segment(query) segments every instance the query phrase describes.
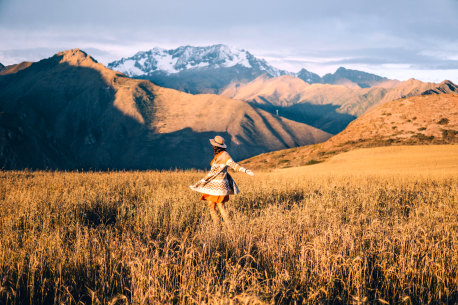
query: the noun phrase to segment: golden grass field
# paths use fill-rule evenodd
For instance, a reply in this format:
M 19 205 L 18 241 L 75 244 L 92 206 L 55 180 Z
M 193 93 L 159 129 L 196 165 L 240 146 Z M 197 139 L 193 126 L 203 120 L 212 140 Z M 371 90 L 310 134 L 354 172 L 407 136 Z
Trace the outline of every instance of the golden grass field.
M 239 174 L 233 175 L 243 193 L 232 197 L 227 207 L 232 220 L 232 228 L 213 225 L 207 207 L 188 186 L 202 177 L 203 172 L 194 171 L 146 172 L 0 172 L 0 304 L 316 304 L 456 304 L 458 299 L 458 181 L 456 146 L 429 147 L 425 156 L 418 145 L 412 150 L 395 148 L 360 150 L 336 156 L 321 164 L 306 167 L 256 173 L 255 177 Z M 406 161 L 411 157 L 418 161 L 416 167 Z
M 339 154 L 332 157 L 325 162 L 311 166 L 307 166 L 288 168 L 279 170 L 279 172 L 285 175 L 294 175 L 298 174 L 315 175 L 319 174 L 334 175 L 344 174 L 365 175 L 371 174 L 384 175 L 411 175 L 415 176 L 424 175 L 449 175 L 458 174 L 458 145 L 419 145 L 405 146 L 390 146 L 371 148 L 362 148 Z

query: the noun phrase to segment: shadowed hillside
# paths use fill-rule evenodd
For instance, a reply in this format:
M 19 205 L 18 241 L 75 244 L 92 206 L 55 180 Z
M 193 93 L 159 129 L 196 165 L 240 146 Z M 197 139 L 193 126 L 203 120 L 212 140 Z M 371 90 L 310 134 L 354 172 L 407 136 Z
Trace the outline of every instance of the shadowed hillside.
M 268 151 L 323 141 L 329 138 L 328 134 L 309 126 L 272 115 L 241 101 L 237 101 L 215 95 L 192 95 L 159 87 L 148 81 L 131 79 L 120 73 L 106 68 L 82 51 L 76 49 L 59 53 L 52 57 L 0 77 L 0 134 L 1 140 L 0 145 L 1 167 L 8 169 L 27 168 L 54 168 L 58 169 L 89 168 L 97 169 L 198 168 L 207 167 L 212 155 L 208 139 L 218 134 L 222 135 L 230 145 L 229 151 L 236 160 Z
M 375 107 L 348 125 L 346 129 L 324 143 L 274 152 L 260 155 L 244 161 L 243 163 L 252 168 L 269 168 L 307 165 L 320 162 L 338 153 L 351 150 L 355 148 L 396 145 L 429 144 L 441 144 L 458 143 L 458 94 L 438 94 L 412 97 L 385 103 Z

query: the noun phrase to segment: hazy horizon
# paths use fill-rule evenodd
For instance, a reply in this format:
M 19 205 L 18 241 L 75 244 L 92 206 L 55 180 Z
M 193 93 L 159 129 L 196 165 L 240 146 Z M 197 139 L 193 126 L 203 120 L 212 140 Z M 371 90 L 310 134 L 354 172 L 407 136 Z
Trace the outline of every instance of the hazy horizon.
M 126 2 L 113 2 L 109 0 L 69 2 L 53 0 L 44 0 L 37 3 L 30 0 L 0 0 L 0 62 L 5 65 L 42 59 L 66 49 L 79 48 L 87 52 L 103 64 L 157 47 L 169 49 L 184 45 L 201 46 L 224 44 L 248 51 L 258 58 L 262 58 L 275 67 L 293 72 L 304 68 L 321 76 L 327 73 L 333 73 L 339 66 L 363 71 L 394 79 L 404 80 L 414 78 L 424 81 L 440 82 L 446 78 L 458 84 L 458 21 L 458 0 L 437 0 L 433 7 L 429 1 L 385 1 L 381 3 L 371 3 L 361 0 L 353 0 L 343 3 L 336 0 L 317 3 L 309 1 L 288 0 L 281 3 L 270 1 L 256 1 L 246 2 L 238 0 L 223 4 L 202 0 L 192 2 L 178 1 L 171 3 L 141 0 Z

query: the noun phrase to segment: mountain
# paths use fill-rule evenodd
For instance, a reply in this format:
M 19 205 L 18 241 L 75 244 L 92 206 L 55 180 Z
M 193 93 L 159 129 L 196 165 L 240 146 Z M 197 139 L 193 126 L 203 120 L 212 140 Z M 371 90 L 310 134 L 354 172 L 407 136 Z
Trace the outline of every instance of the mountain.
M 229 144 L 229 151 L 236 160 L 268 151 L 325 141 L 330 135 L 313 127 L 272 115 L 247 103 L 211 94 L 193 95 L 157 86 L 149 81 L 133 79 L 105 67 L 83 51 L 75 49 L 59 53 L 50 58 L 42 60 L 14 73 L 0 76 L 0 167 L 7 169 L 142 169 L 203 168 L 208 167 L 212 154 L 208 139 L 218 134 L 223 136 Z
M 33 62 L 22 62 L 18 64 L 9 65 L 0 70 L 0 75 L 4 75 L 11 74 L 19 72 L 19 71 L 29 67 Z
M 108 64 L 109 68 L 123 73 L 132 78 L 147 79 L 161 86 L 195 94 L 202 93 L 219 93 L 224 91 L 225 87 L 234 83 L 244 83 L 249 82 L 262 75 L 272 78 L 284 75 L 293 75 L 310 84 L 320 83 L 342 85 L 353 88 L 369 88 L 374 86 L 388 88 L 396 85 L 397 81 L 362 71 L 346 69 L 342 67 L 338 68 L 335 73 L 327 74 L 322 77 L 305 69 L 301 69 L 297 74 L 271 67 L 265 60 L 257 58 L 247 51 L 231 48 L 225 45 L 219 44 L 203 47 L 183 46 L 175 49 L 167 50 L 160 48 L 139 52 L 133 56 L 115 61 Z
M 297 98 L 300 98 L 300 94 L 307 90 L 310 85 L 302 80 L 291 75 L 286 75 L 274 78 L 269 77 L 266 75 L 262 75 L 248 83 L 234 83 L 224 89 L 221 95 L 245 101 L 249 101 L 258 105 L 263 105 L 280 106 L 284 107 L 293 105 L 298 102 Z
M 356 117 L 352 114 L 338 112 L 339 104 L 339 99 L 346 97 L 347 99 L 355 97 L 354 90 L 343 86 L 336 86 L 317 84 L 311 85 L 296 77 L 290 75 L 286 75 L 275 78 L 270 78 L 266 76 L 261 76 L 246 84 L 234 83 L 227 87 L 221 94 L 222 96 L 245 101 L 273 114 L 278 114 L 295 121 L 304 123 L 333 134 L 337 133 L 344 129 Z
M 247 51 L 231 48 L 225 45 L 219 44 L 206 47 L 183 46 L 176 49 L 166 50 L 158 47 L 146 52 L 139 52 L 131 57 L 118 60 L 108 64 L 109 68 L 123 73 L 130 77 L 150 80 L 160 86 L 171 88 L 195 94 L 200 93 L 217 93 L 234 81 L 250 81 L 260 75 L 264 74 L 274 77 L 289 73 L 270 66 L 265 60 L 257 58 Z
M 369 88 L 385 82 L 390 80 L 389 79 L 373 74 L 356 70 L 346 69 L 341 67 L 336 70 L 336 72 L 332 74 L 327 74 L 322 77 L 322 82 L 328 84 L 343 84 L 348 86 L 350 83 L 356 85 L 361 88 Z
M 304 68 L 303 67 L 296 75 L 297 77 L 310 84 L 317 83 L 321 83 L 323 82 L 321 77 L 319 75 L 309 71 Z
M 5 67 L 1 62 L 0 65 L 0 73 Z
M 418 95 L 428 90 L 437 88 L 439 84 L 427 83 L 412 79 L 404 82 L 397 82 L 390 87 L 380 87 L 364 88 L 325 84 L 309 84 L 300 79 L 290 75 L 286 75 L 275 78 L 270 78 L 266 76 L 261 76 L 249 83 L 233 83 L 220 94 L 230 98 L 246 101 L 272 113 L 278 113 L 286 118 L 307 124 L 334 134 L 343 130 L 350 122 L 373 106 L 382 103 L 405 97 Z M 441 85 L 442 91 L 452 92 L 454 84 L 445 83 Z
M 340 67 L 333 73 L 328 73 L 322 77 L 312 72 L 310 72 L 305 69 L 300 70 L 296 75 L 299 78 L 310 84 L 318 83 L 327 84 L 343 85 L 348 87 L 355 88 L 368 88 L 376 86 L 377 87 L 391 87 L 397 84 L 398 81 L 393 80 L 373 74 L 361 71 L 348 69 Z
M 241 162 L 251 168 L 270 168 L 290 166 L 298 166 L 312 164 L 322 161 L 329 157 L 339 153 L 361 147 L 370 147 L 396 145 L 429 144 L 443 144 L 458 143 L 458 94 L 439 94 L 414 96 L 384 103 L 376 106 L 349 124 L 345 130 L 323 143 L 263 154 Z
M 421 95 L 430 95 L 448 93 L 454 93 L 458 92 L 458 86 L 452 82 L 448 80 L 445 80 L 436 87 L 435 88 L 424 91 Z

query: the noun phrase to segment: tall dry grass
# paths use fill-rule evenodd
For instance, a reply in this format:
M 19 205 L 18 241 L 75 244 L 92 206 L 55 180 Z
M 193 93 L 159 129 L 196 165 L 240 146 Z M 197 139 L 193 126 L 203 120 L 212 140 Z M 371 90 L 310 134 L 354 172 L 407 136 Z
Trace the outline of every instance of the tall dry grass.
M 198 172 L 123 172 L 101 173 L 29 172 L 0 172 L 0 304 L 176 304 L 180 303 L 231 304 L 302 304 L 426 304 L 455 304 L 458 299 L 458 177 L 348 176 L 300 176 L 293 177 L 272 173 L 259 174 L 253 178 L 234 175 L 243 193 L 232 198 L 227 207 L 232 219 L 232 229 L 213 225 L 206 206 L 187 186 L 203 176 Z

